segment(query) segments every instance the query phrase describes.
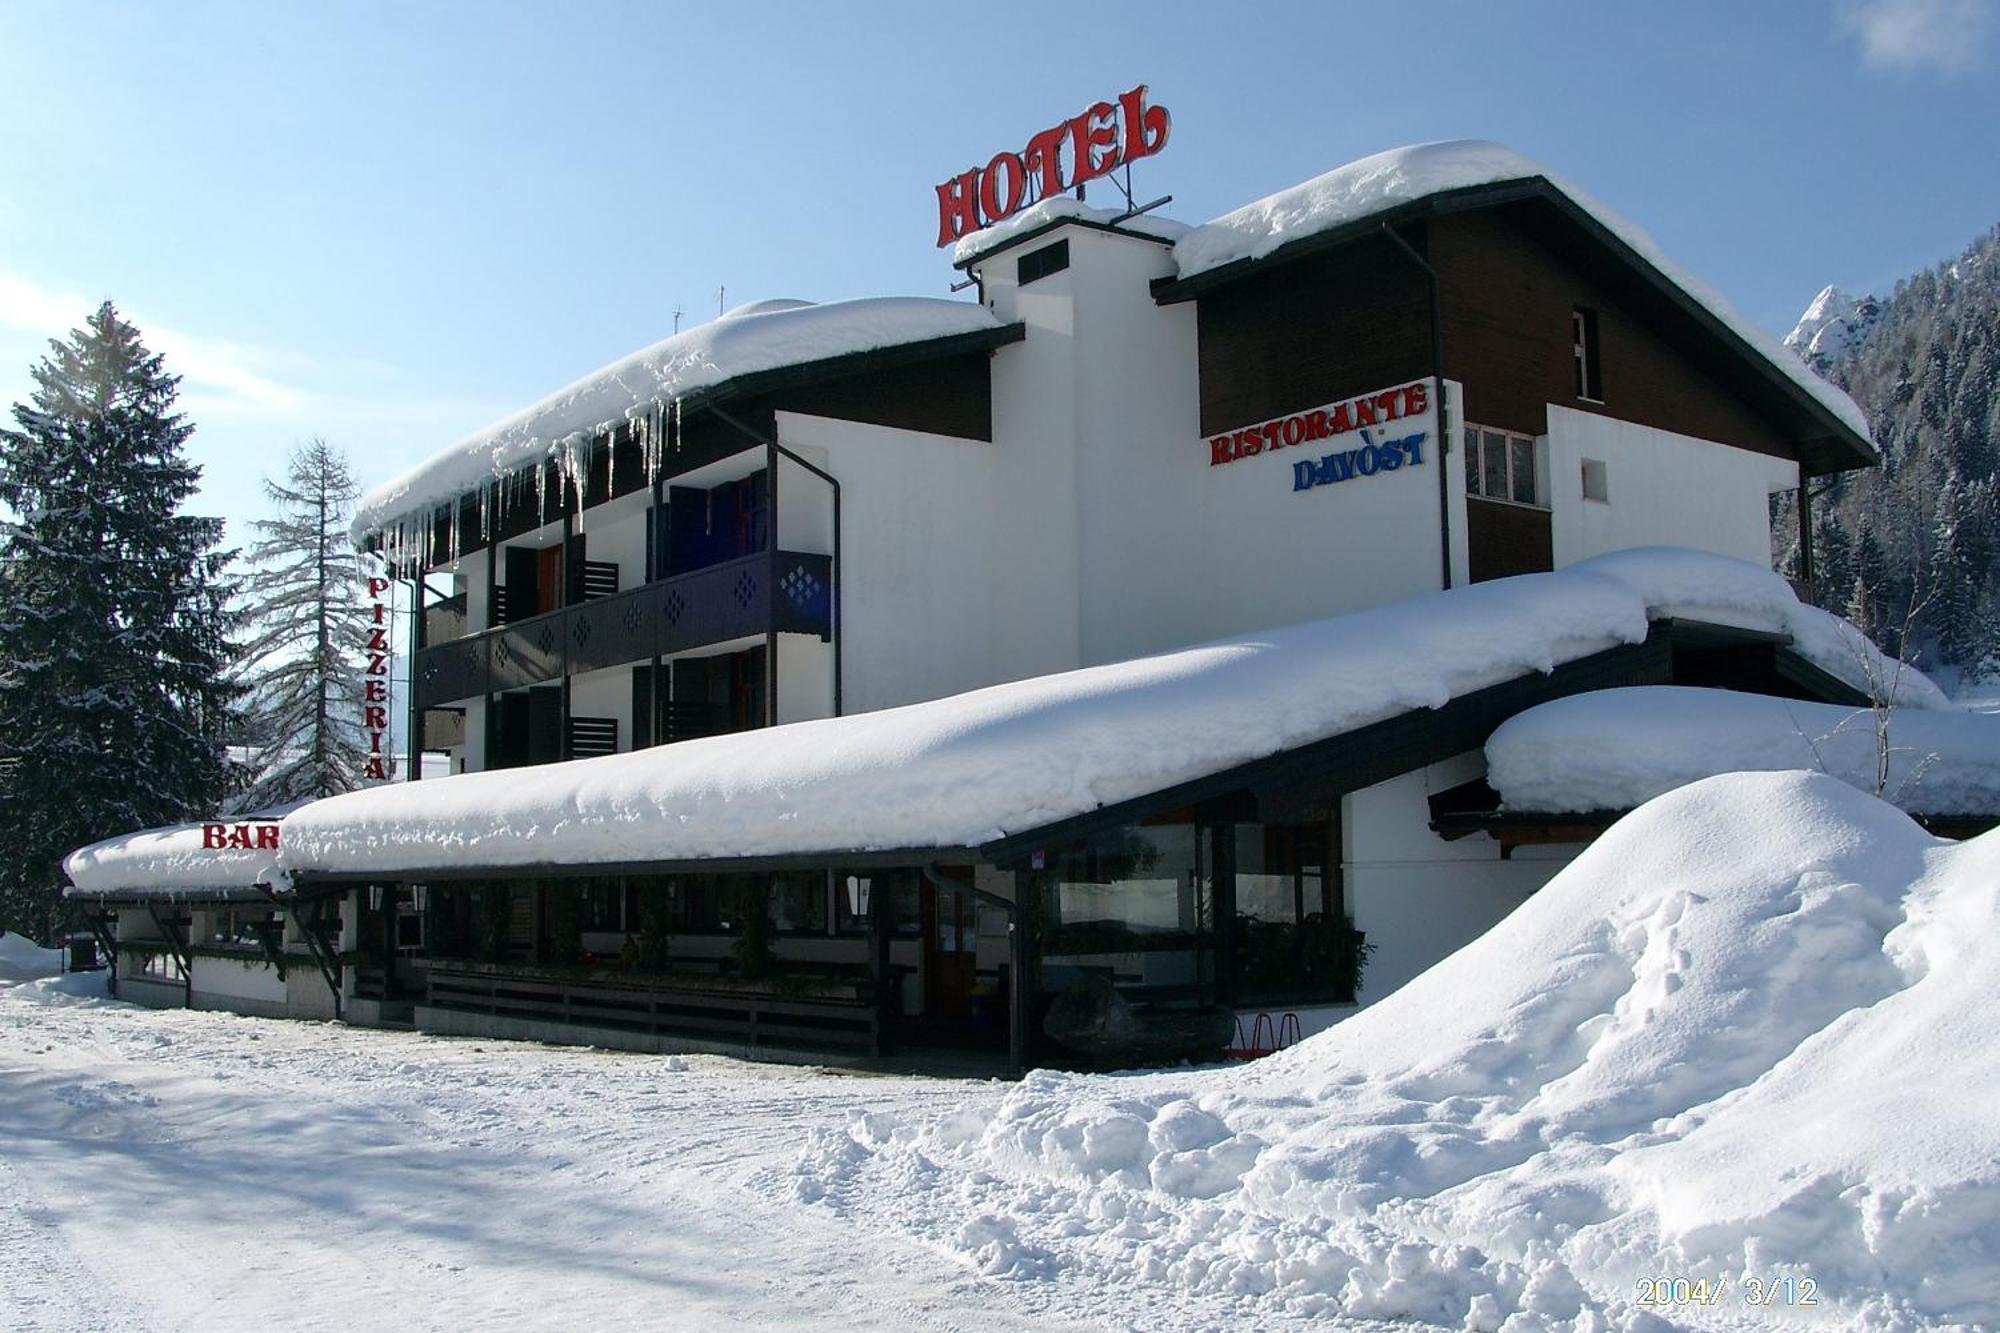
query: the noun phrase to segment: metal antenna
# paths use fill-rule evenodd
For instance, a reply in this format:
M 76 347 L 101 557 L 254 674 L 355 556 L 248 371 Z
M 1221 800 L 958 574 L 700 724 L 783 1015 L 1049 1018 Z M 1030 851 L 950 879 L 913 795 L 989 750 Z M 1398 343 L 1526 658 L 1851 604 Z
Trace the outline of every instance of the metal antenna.
M 674 333 L 678 333 L 683 313 L 682 308 L 678 303 L 673 311 L 673 329 Z

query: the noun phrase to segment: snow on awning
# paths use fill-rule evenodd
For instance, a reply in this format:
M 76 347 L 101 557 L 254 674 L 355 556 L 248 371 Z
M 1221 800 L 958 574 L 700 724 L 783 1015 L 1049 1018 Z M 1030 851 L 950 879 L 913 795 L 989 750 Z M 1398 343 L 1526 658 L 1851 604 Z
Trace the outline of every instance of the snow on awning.
M 1798 602 L 1786 580 L 1756 565 L 1692 550 L 1657 548 L 1614 553 L 1556 572 L 1487 582 L 1344 616 L 1137 659 L 1011 683 L 899 708 L 721 736 L 612 756 L 374 788 L 309 804 L 284 820 L 285 864 L 294 871 L 348 873 L 654 862 L 979 846 L 1260 759 L 1647 637 L 1651 619 L 1682 617 L 1789 634 L 1795 651 L 1850 681 L 1880 656 L 1846 623 Z M 1906 703 L 1948 707 L 1933 684 L 1912 673 L 1903 681 Z
M 1722 690 L 1675 686 L 1615 688 L 1564 698 L 1526 710 L 1501 725 L 1487 743 L 1488 783 L 1500 793 L 1505 810 L 1556 814 L 1630 809 L 1690 782 L 1728 772 L 1804 770 L 1824 772 L 1873 795 L 1877 784 L 1878 743 L 1875 711 Z M 1900 708 L 1889 711 L 1885 799 L 1908 811 L 1935 816 L 1992 816 L 2000 813 L 2000 715 Z
M 1453 140 L 1401 147 L 1363 158 L 1236 209 L 1188 232 L 1173 247 L 1179 276 L 1188 279 L 1235 262 L 1262 258 L 1299 239 L 1341 227 L 1450 190 L 1540 179 L 1593 218 L 1862 439 L 1871 440 L 1865 415 L 1847 394 L 1824 379 L 1762 329 L 1741 315 L 1720 292 L 1667 257 L 1643 229 L 1545 166 L 1501 144 L 1478 140 Z
M 472 491 L 513 470 L 562 451 L 577 453 L 593 439 L 629 424 L 637 426 L 650 455 L 666 437 L 674 404 L 696 390 L 712 389 L 741 376 L 847 355 L 997 329 L 1000 321 L 978 303 L 930 298 L 872 298 L 819 305 L 795 301 L 768 301 L 750 304 L 631 354 L 563 388 L 527 408 L 458 442 L 409 472 L 367 493 L 358 504 L 351 530 L 357 539 Z
M 280 822 L 254 819 L 185 824 L 146 830 L 110 838 L 71 852 L 62 863 L 70 884 L 64 896 L 209 900 L 263 896 L 259 886 L 287 884 L 279 859 Z

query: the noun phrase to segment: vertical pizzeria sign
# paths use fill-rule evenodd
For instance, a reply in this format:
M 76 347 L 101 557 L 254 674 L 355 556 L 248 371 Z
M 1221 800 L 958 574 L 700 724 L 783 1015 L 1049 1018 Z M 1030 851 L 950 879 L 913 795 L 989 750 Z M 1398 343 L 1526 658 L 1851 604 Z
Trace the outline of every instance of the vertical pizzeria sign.
M 392 654 L 389 641 L 389 605 L 385 599 L 392 586 L 391 579 L 372 574 L 366 581 L 371 613 L 363 646 L 367 661 L 363 684 L 363 728 L 369 744 L 362 775 L 365 780 L 388 780 L 388 757 L 390 687 Z

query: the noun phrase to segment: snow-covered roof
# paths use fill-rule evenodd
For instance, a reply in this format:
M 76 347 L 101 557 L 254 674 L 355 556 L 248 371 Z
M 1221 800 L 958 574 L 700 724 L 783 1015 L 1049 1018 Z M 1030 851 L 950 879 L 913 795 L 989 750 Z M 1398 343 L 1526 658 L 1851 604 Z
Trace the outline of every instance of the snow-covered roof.
M 1504 722 L 1487 742 L 1488 778 L 1508 809 L 1551 813 L 1630 809 L 1689 782 L 1728 772 L 1804 769 L 1824 772 L 1872 794 L 1877 786 L 1878 740 L 1875 711 L 1713 689 L 1655 686 L 1612 689 L 1564 698 L 1529 709 Z M 1912 812 L 1952 816 L 2000 814 L 2000 715 L 1899 708 L 1888 711 L 1886 800 Z
M 818 305 L 800 301 L 765 301 L 739 307 L 711 322 L 675 335 L 618 360 L 440 452 L 411 471 L 365 494 L 357 507 L 351 529 L 357 539 L 415 513 L 452 500 L 512 470 L 634 421 L 653 420 L 659 411 L 696 390 L 711 389 L 737 377 L 842 356 L 995 329 L 1000 322 L 977 303 L 930 298 L 871 298 Z
M 72 897 L 152 897 L 194 899 L 242 896 L 261 884 L 284 884 L 277 851 L 267 847 L 210 847 L 201 823 L 191 823 L 119 835 L 73 851 L 62 862 L 71 886 L 65 893 Z M 224 824 L 225 829 L 248 828 L 250 843 L 259 841 L 258 831 L 278 828 L 275 820 L 239 819 Z
M 1184 280 L 1240 260 L 1263 258 L 1293 241 L 1350 224 L 1446 191 L 1540 178 L 1596 220 L 1863 439 L 1870 439 L 1867 419 L 1848 395 L 1816 374 L 1777 340 L 1743 316 L 1715 288 L 1669 259 L 1643 229 L 1545 166 L 1501 144 L 1479 140 L 1455 140 L 1401 147 L 1363 158 L 1229 212 L 1183 235 L 1173 247 L 1178 273 Z
M 1797 650 L 1828 671 L 1852 680 L 1875 651 L 1845 622 L 1799 603 L 1786 580 L 1759 566 L 1690 549 L 1658 548 L 1616 552 L 1559 571 L 1482 583 L 1353 614 L 1124 662 L 1024 680 L 905 707 L 716 737 L 594 759 L 375 788 L 311 803 L 284 821 L 285 865 L 297 871 L 349 872 L 656 861 L 974 846 L 1158 791 L 1495 684 L 1647 637 L 1650 619 L 1678 616 L 1791 634 Z M 1933 685 L 1911 673 L 1903 691 L 1909 703 L 1949 706 Z
M 1174 242 L 1193 230 L 1189 225 L 1158 214 L 1129 215 L 1126 210 L 1091 206 L 1069 195 L 1052 195 L 1008 218 L 962 237 L 954 244 L 953 265 L 963 267 L 1027 234 L 1060 221 L 1074 220 L 1125 231 L 1156 240 Z

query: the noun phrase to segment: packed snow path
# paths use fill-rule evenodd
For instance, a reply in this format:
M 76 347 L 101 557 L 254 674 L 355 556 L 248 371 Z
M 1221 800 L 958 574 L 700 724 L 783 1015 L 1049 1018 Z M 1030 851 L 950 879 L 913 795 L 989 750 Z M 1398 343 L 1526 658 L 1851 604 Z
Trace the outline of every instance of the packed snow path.
M 1084 1280 L 1021 1284 L 985 1277 L 949 1247 L 862 1227 L 794 1200 L 791 1179 L 802 1141 L 866 1108 L 922 1117 L 999 1099 L 1004 1087 L 946 1080 L 867 1077 L 702 1057 L 660 1057 L 433 1038 L 307 1023 L 71 1001 L 0 981 L 0 1326 L 10 1333 L 286 1329 L 1093 1329 L 1214 1327 L 1223 1307 L 1163 1292 L 1157 1301 L 1094 1289 Z
M 677 1059 L 468 1042 L 216 1014 L 38 1003 L 0 990 L 0 1325 L 10 1330 L 508 1328 L 1039 1328 L 1066 1325 L 919 1243 L 876 1237 L 745 1187 L 745 1178 L 796 1153 L 802 1127 L 836 1121 L 857 1101 L 920 1110 L 963 1100 L 966 1084 L 859 1078 L 709 1059 Z

